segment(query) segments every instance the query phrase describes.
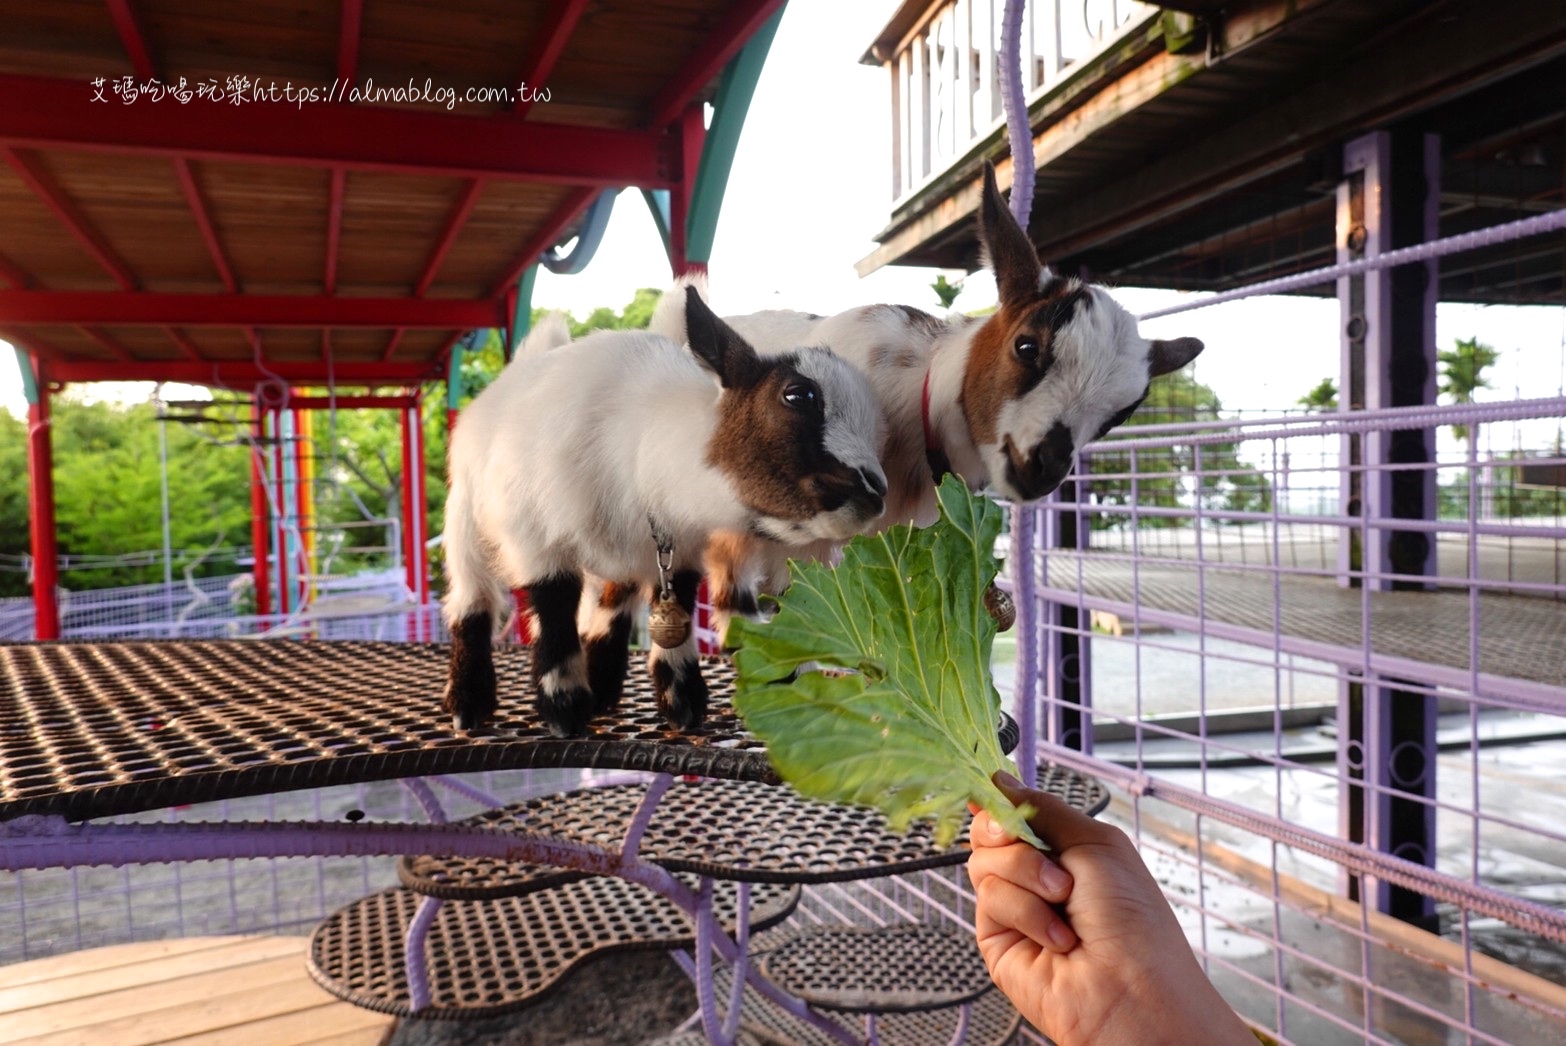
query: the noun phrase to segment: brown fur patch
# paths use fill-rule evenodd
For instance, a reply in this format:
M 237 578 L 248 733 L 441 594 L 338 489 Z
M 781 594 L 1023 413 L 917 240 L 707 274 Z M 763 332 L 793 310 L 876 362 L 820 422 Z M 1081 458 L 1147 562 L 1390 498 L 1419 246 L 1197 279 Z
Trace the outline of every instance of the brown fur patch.
M 1039 381 L 1053 360 L 1054 328 L 1069 322 L 1076 309 L 1089 307 L 1085 289 L 1074 281 L 1056 280 L 1019 300 L 1005 301 L 972 337 L 968 362 L 964 373 L 960 401 L 971 435 L 978 444 L 996 442 L 998 415 L 1006 403 L 1028 393 Z M 1019 360 L 1013 350 L 1018 338 L 1026 334 L 1037 339 L 1041 350 L 1036 366 Z
M 857 471 L 837 463 L 821 448 L 825 422 L 821 412 L 795 411 L 782 406 L 782 390 L 791 381 L 800 380 L 797 373 L 787 366 L 770 368 L 760 380 L 743 388 L 730 388 L 720 400 L 718 421 L 706 455 L 710 465 L 730 475 L 743 502 L 754 510 L 779 519 L 799 521 L 840 506 L 850 496 L 863 492 L 863 483 Z
M 633 600 L 637 595 L 637 587 L 635 583 L 609 581 L 604 583 L 599 599 L 599 608 L 606 610 L 617 610 Z

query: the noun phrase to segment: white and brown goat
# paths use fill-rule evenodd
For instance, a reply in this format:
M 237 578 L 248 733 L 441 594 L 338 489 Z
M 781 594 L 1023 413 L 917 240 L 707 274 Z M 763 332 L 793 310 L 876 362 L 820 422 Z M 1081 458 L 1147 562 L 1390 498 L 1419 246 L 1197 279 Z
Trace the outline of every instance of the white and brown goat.
M 824 345 L 868 376 L 886 418 L 888 435 L 882 462 L 888 481 L 887 510 L 877 528 L 908 522 L 928 526 L 938 515 L 935 487 L 944 471 L 957 472 L 973 490 L 988 488 L 1015 502 L 1032 502 L 1053 492 L 1069 473 L 1076 450 L 1127 420 L 1148 394 L 1150 379 L 1184 367 L 1204 348 L 1198 339 L 1148 340 L 1139 335 L 1136 319 L 1102 287 L 1056 274 L 1044 264 L 1005 204 L 990 166 L 986 165 L 978 233 L 1000 294 L 997 312 L 982 320 L 955 314 L 945 320 L 905 306 L 871 305 L 827 317 L 776 310 L 726 320 L 764 355 L 792 345 Z M 730 613 L 755 614 L 758 592 L 776 592 L 787 583 L 787 557 L 826 558 L 831 546 L 771 542 L 734 530 L 715 536 L 707 560 L 713 600 L 722 625 Z
M 443 612 L 452 636 L 450 675 L 443 702 L 457 729 L 476 730 L 494 717 L 498 702 L 491 644 L 494 627 L 508 615 L 511 588 L 527 590 L 535 632 L 532 660 L 539 715 L 556 736 L 579 736 L 594 715 L 613 710 L 623 687 L 632 614 L 658 579 L 659 548 L 668 549 L 674 595 L 687 612 L 693 611 L 704 550 L 716 530 L 794 541 L 847 539 L 883 512 L 886 481 L 877 457 L 885 431 L 874 393 L 861 373 L 823 348 L 808 347 L 761 357 L 694 294 L 681 304 L 689 347 L 648 332 L 599 331 L 566 350 L 522 353 L 465 410 L 451 440 L 445 538 L 450 585 Z M 704 718 L 708 694 L 691 638 L 658 659 L 652 671 L 660 710 L 676 726 L 694 730 Z M 596 607 L 586 607 L 581 634 L 577 620 L 585 573 L 605 580 Z

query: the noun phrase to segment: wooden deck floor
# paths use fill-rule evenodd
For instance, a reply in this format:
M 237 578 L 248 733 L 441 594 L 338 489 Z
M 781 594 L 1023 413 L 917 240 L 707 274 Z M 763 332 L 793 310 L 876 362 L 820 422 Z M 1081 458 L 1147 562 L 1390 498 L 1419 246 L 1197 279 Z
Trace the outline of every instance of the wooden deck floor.
M 119 1046 L 159 1043 L 212 1046 L 311 1044 L 315 1046 L 378 1046 L 389 1036 L 396 1019 L 342 1002 L 318 987 L 305 971 L 306 937 L 237 936 L 176 939 L 112 946 L 0 967 L 0 1043 L 34 1046 L 92 1043 Z

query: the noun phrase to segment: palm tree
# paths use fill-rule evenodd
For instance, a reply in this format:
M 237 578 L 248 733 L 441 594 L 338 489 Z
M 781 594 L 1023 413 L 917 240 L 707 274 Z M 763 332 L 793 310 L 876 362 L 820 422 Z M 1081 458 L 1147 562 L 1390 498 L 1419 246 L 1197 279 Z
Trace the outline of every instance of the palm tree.
M 1326 377 L 1305 395 L 1298 399 L 1297 403 L 1308 412 L 1335 412 L 1338 406 L 1336 382 L 1330 377 Z
M 1495 364 L 1499 355 L 1497 349 L 1479 342 L 1476 338 L 1458 339 L 1453 349 L 1437 351 L 1440 370 L 1439 394 L 1448 397 L 1453 404 L 1470 404 L 1474 402 L 1474 393 L 1479 389 L 1491 387 L 1484 376 L 1484 371 Z M 1471 434 L 1467 425 L 1456 424 L 1451 427 L 1458 440 L 1469 441 Z

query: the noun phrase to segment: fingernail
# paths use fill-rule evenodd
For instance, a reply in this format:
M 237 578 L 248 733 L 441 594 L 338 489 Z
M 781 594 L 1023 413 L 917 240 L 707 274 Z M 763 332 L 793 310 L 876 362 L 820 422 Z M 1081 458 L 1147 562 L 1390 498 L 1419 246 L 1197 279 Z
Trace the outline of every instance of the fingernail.
M 1001 824 L 993 819 L 988 819 L 985 827 L 988 835 L 993 838 L 997 838 L 1005 835 L 1005 829 Z
M 1068 872 L 1046 857 L 1042 862 L 1039 873 L 1039 877 L 1046 890 L 1052 893 L 1064 893 L 1070 888 L 1072 881 Z
M 1020 788 L 1024 787 L 1021 781 L 1004 769 L 995 773 L 994 780 L 997 784 L 1003 787 L 1016 788 Z
M 1047 932 L 1051 941 L 1062 951 L 1068 950 L 1075 944 L 1075 935 L 1064 922 L 1056 921 L 1051 923 Z

